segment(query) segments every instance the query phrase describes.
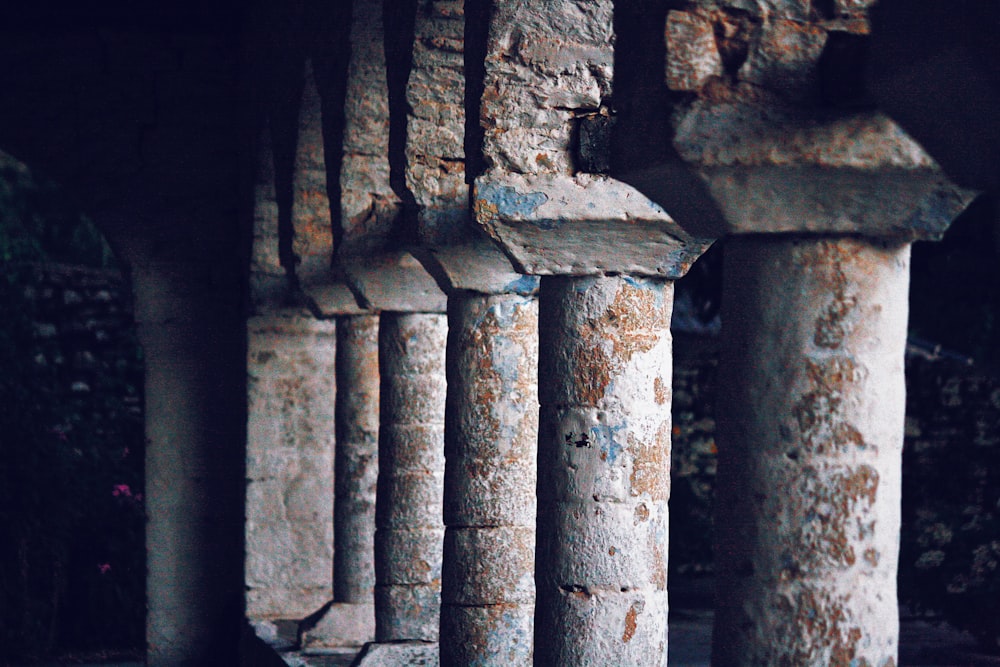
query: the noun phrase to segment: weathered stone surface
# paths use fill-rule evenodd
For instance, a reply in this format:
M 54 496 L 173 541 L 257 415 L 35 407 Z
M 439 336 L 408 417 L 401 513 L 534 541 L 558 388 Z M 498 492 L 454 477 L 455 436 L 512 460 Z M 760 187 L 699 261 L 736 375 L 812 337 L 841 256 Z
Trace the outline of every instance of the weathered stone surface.
M 329 283 L 333 280 L 330 264 L 334 248 L 330 209 L 330 201 L 327 191 L 327 169 L 324 151 L 321 101 L 312 69 L 307 62 L 303 95 L 299 113 L 298 141 L 294 165 L 292 215 L 294 234 L 292 248 L 297 260 L 296 272 L 303 286 L 308 292 L 311 285 Z
M 544 278 L 540 295 L 540 413 L 538 509 L 538 582 L 535 647 L 540 664 L 666 664 L 667 500 L 669 496 L 671 348 L 669 325 L 673 301 L 672 282 L 628 277 L 574 278 Z
M 438 653 L 438 644 L 434 642 L 412 641 L 399 641 L 397 642 L 370 644 L 366 646 L 353 664 L 360 667 L 435 667 L 439 664 Z
M 379 336 L 381 391 L 381 422 L 379 438 L 379 470 L 375 543 L 376 589 L 376 640 L 380 642 L 408 639 L 436 641 L 438 634 L 441 576 L 441 553 L 444 528 L 441 517 L 444 457 L 443 427 L 445 406 L 445 346 L 447 338 L 447 320 L 443 314 L 392 314 L 382 315 Z M 416 403 L 398 399 L 404 397 L 436 397 Z
M 395 252 L 375 255 L 355 255 L 338 257 L 338 264 L 352 288 L 366 306 L 378 311 L 445 313 L 447 298 L 434 279 L 409 252 Z
M 485 80 L 479 121 L 485 131 L 483 149 L 487 170 L 527 174 L 538 173 L 573 174 L 572 142 L 575 114 L 596 111 L 610 94 L 613 55 L 612 4 L 609 0 L 590 2 L 584 7 L 571 0 L 558 0 L 543 3 L 536 0 L 519 0 L 495 5 L 491 16 L 485 66 Z
M 334 598 L 337 602 L 371 603 L 375 579 L 374 556 L 375 509 L 378 472 L 379 391 L 378 316 L 340 317 L 337 322 L 337 374 L 335 479 L 334 562 L 333 568 Z
M 301 627 L 298 636 L 298 646 L 305 650 L 330 647 L 355 646 L 359 647 L 374 639 L 375 626 L 374 603 L 371 601 L 367 603 L 334 603 L 325 609 L 321 617 L 306 628 Z
M 676 224 L 664 210 L 630 186 L 610 178 L 584 174 L 574 176 L 506 174 L 502 176 L 486 176 L 477 178 L 474 199 L 477 220 L 502 246 L 523 273 L 547 275 L 559 274 L 584 275 L 614 271 L 640 275 L 676 278 L 683 274 L 711 242 L 693 237 Z
M 672 90 L 683 91 L 692 91 L 700 89 L 710 77 L 722 75 L 722 61 L 717 48 L 713 25 L 708 17 L 695 12 L 670 11 L 667 16 L 666 35 L 665 34 L 667 52 L 666 73 L 667 84 Z
M 506 604 L 455 607 L 447 614 L 442 614 L 441 631 L 441 660 L 443 664 L 462 665 L 531 665 L 533 653 L 534 604 Z
M 341 212 L 344 235 L 344 246 L 360 253 L 383 247 L 401 207 L 399 199 L 390 186 L 388 90 L 382 16 L 382 3 L 378 0 L 358 0 L 352 4 L 351 54 L 345 103 L 344 152 L 341 174 Z
M 560 627 L 564 633 L 556 645 L 542 645 L 536 631 L 536 654 L 544 655 L 545 665 L 648 665 L 658 667 L 667 667 L 667 632 L 668 600 L 666 591 L 640 591 L 613 589 L 586 589 L 566 588 L 558 591 L 552 605 L 540 610 L 536 621 L 537 627 Z
M 898 550 L 900 478 L 905 398 L 903 364 L 906 329 L 909 252 L 907 244 L 871 242 L 849 237 L 797 238 L 757 237 L 731 240 L 726 254 L 723 341 L 717 414 L 719 450 L 716 523 L 728 529 L 717 532 L 718 597 L 712 662 L 730 665 L 770 664 L 895 664 L 898 632 L 895 585 Z
M 510 260 L 489 240 L 480 236 L 470 241 L 460 244 L 428 249 L 426 253 L 430 261 L 436 266 L 440 284 L 444 284 L 446 291 L 471 291 L 483 294 L 534 294 L 538 288 L 538 277 L 520 274 L 513 267 Z M 475 234 L 480 234 L 481 230 L 475 230 Z
M 455 637 L 483 639 L 475 644 L 443 643 L 441 649 L 444 664 L 507 665 L 516 656 L 521 666 L 531 663 L 530 631 L 533 622 L 535 547 L 535 499 L 538 421 L 537 381 L 538 375 L 538 300 L 518 295 L 477 296 L 455 294 L 449 303 L 448 394 L 445 449 L 446 459 L 445 534 L 441 621 Z M 467 625 L 489 620 L 486 626 Z
M 406 183 L 418 206 L 417 220 L 420 239 L 425 243 L 436 245 L 459 242 L 468 234 L 468 187 L 465 180 L 464 134 L 465 128 L 463 50 L 464 12 L 449 10 L 455 6 L 454 1 L 417 3 L 414 33 L 413 61 L 407 86 L 406 97 L 411 110 L 407 123 L 406 168 Z
M 306 616 L 330 599 L 333 558 L 333 472 L 336 324 L 297 317 L 265 316 L 248 321 L 248 390 L 246 555 L 247 612 L 249 616 L 293 618 Z

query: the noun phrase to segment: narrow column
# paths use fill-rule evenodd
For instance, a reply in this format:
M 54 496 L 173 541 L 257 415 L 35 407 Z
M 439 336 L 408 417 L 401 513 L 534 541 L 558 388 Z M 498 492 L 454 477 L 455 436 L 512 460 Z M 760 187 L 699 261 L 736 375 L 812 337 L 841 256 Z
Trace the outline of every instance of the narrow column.
M 669 494 L 671 367 L 671 337 L 669 329 L 673 291 L 670 281 L 621 277 L 584 278 L 543 277 L 540 298 L 540 423 L 538 483 L 538 578 L 535 665 L 665 665 L 667 657 L 667 502 Z
M 720 364 L 718 423 L 717 551 L 718 603 L 713 640 L 713 665 L 896 665 L 898 625 L 895 589 L 905 397 L 904 356 L 907 316 L 909 246 L 900 242 L 883 244 L 855 237 L 754 237 L 731 238 L 726 245 L 723 352 Z
M 375 314 L 338 317 L 337 337 L 337 378 L 338 386 L 336 410 L 335 504 L 333 582 L 335 603 L 372 604 L 375 579 L 374 559 L 375 505 L 378 470 L 379 396 L 378 338 L 379 318 Z
M 466 292 L 449 298 L 448 399 L 445 438 L 446 467 L 444 513 L 446 526 L 441 617 L 440 659 L 442 665 L 531 665 L 533 640 L 537 433 L 538 309 L 535 297 L 506 294 L 486 296 Z
M 386 313 L 381 316 L 379 339 L 381 385 L 381 422 L 379 438 L 379 471 L 376 516 L 375 552 L 376 582 L 375 590 L 376 642 L 403 640 L 436 641 L 438 637 L 443 529 L 442 523 L 444 410 L 446 389 L 445 366 L 447 319 L 444 314 Z

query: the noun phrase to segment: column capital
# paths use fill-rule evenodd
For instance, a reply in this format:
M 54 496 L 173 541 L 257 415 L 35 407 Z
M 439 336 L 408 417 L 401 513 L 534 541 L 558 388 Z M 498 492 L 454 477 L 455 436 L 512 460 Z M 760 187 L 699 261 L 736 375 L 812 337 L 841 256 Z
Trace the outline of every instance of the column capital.
M 476 179 L 473 198 L 476 221 L 507 253 L 521 272 L 536 275 L 592 275 L 613 272 L 668 278 L 680 278 L 713 240 L 690 235 L 658 205 L 630 185 L 605 176 L 581 173 L 574 175 L 554 174 L 489 173 Z
M 672 214 L 689 232 L 707 236 L 767 233 L 838 233 L 907 240 L 939 238 L 974 195 L 953 185 L 923 148 L 875 106 L 861 79 L 867 56 L 867 3 L 836 4 L 829 16 L 803 2 L 714 3 L 698 0 L 684 11 L 668 11 L 665 20 L 665 73 L 644 83 L 664 91 L 661 108 L 649 108 L 639 86 L 625 105 L 615 129 L 615 175 L 638 188 Z M 658 145 L 647 138 L 650 123 L 662 128 Z

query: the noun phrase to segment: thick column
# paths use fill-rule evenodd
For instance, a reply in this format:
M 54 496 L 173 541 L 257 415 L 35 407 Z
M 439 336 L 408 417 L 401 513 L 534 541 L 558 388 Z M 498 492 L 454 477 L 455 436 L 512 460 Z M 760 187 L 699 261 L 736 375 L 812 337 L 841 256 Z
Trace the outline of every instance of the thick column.
M 665 665 L 667 657 L 667 563 L 670 438 L 672 282 L 623 277 L 543 278 L 540 299 L 540 432 L 539 445 L 537 598 L 535 664 L 540 666 L 573 665 Z
M 723 356 L 720 362 L 718 421 L 717 553 L 718 601 L 713 640 L 713 665 L 869 665 L 880 667 L 896 664 L 898 624 L 895 588 L 905 396 L 903 365 L 907 317 L 909 244 L 840 237 L 732 237 L 726 247 Z
M 361 604 L 372 604 L 375 579 L 374 558 L 375 507 L 378 470 L 379 388 L 378 346 L 379 318 L 375 315 L 338 317 L 337 381 L 339 386 L 336 409 L 337 425 L 334 540 L 335 547 L 333 569 L 334 601 Z
M 133 272 L 138 333 L 146 361 L 146 474 L 147 618 L 147 665 L 165 667 L 233 664 L 243 607 L 243 573 L 246 398 L 246 329 L 237 294 L 212 292 L 198 280 L 200 266 L 137 264 Z
M 384 313 L 381 317 L 379 340 L 381 387 L 381 422 L 379 438 L 379 471 L 376 513 L 375 555 L 376 579 L 375 593 L 376 641 L 411 640 L 436 641 L 438 636 L 443 528 L 442 509 L 444 454 L 443 438 L 446 383 L 445 374 L 445 351 L 447 336 L 447 318 L 444 314 Z
M 446 467 L 444 513 L 446 525 L 441 618 L 440 660 L 442 665 L 531 665 L 534 603 L 536 457 L 538 425 L 537 379 L 538 364 L 537 301 L 533 296 L 458 294 L 449 298 L 448 397 L 445 442 Z

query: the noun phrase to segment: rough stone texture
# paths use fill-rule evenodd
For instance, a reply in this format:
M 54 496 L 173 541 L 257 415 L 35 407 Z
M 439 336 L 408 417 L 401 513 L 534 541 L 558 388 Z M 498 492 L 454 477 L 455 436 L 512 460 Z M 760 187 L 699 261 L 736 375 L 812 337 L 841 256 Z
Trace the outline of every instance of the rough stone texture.
M 331 282 L 330 262 L 334 247 L 330 211 L 330 202 L 327 191 L 327 171 L 324 151 L 321 101 L 311 66 L 307 63 L 302 101 L 299 110 L 298 140 L 293 173 L 293 195 L 292 218 L 294 230 L 293 249 L 298 263 L 296 269 L 297 275 L 308 290 L 309 284 Z
M 351 51 L 345 106 L 344 151 L 341 175 L 341 210 L 345 247 L 338 249 L 338 253 L 357 254 L 383 246 L 401 207 L 400 201 L 390 186 L 388 153 L 389 129 L 388 95 L 382 14 L 382 2 L 378 0 L 356 0 L 352 6 Z
M 673 290 L 670 282 L 622 277 L 544 279 L 540 296 L 540 391 L 541 408 L 539 445 L 537 603 L 535 642 L 536 664 L 554 665 L 667 664 L 667 503 L 669 492 L 671 369 L 671 338 L 669 329 Z
M 673 90 L 682 91 L 694 91 L 699 89 L 712 77 L 722 75 L 722 61 L 717 48 L 713 25 L 709 17 L 693 12 L 672 11 L 668 13 L 665 40 L 668 55 L 666 65 L 666 78 L 668 86 Z
M 630 138 L 637 146 L 615 173 L 664 207 L 691 233 L 714 238 L 725 234 L 802 231 L 861 234 L 883 237 L 929 238 L 938 237 L 970 200 L 969 194 L 954 189 L 923 149 L 882 113 L 852 107 L 848 86 L 821 76 L 821 61 L 856 57 L 862 41 L 839 38 L 868 31 L 864 2 L 834 5 L 834 16 L 824 16 L 807 2 L 727 2 L 721 7 L 707 0 L 667 14 L 667 86 L 692 93 L 673 103 L 668 120 L 670 149 L 642 146 L 642 137 Z M 714 63 L 721 62 L 725 75 L 720 77 Z M 683 40 L 691 32 L 703 37 Z
M 300 624 L 297 646 L 306 651 L 326 648 L 343 647 L 359 647 L 374 639 L 375 619 L 374 603 L 370 601 L 366 603 L 333 603 L 323 609 L 321 617 L 308 625 Z
M 411 312 L 431 312 L 442 313 L 446 311 L 447 298 L 434 279 L 413 255 L 405 251 L 381 253 L 375 256 L 359 256 L 342 257 L 339 262 L 347 281 L 365 306 L 380 311 Z
M 464 129 L 465 121 L 464 96 L 464 13 L 462 0 L 434 0 L 417 4 L 412 66 L 406 92 L 407 101 L 411 110 L 407 121 L 406 170 L 406 184 L 419 206 L 417 217 L 420 238 L 425 243 L 436 245 L 459 242 L 468 230 L 468 187 L 465 180 Z
M 483 94 L 479 121 L 484 130 L 483 150 L 487 171 L 522 173 L 574 173 L 572 149 L 575 115 L 597 111 L 610 94 L 613 55 L 612 2 L 608 0 L 589 2 L 584 6 L 570 0 L 518 0 L 495 4 L 490 19 Z
M 336 374 L 338 389 L 336 396 L 336 442 L 333 586 L 334 600 L 346 603 L 372 603 L 375 578 L 374 558 L 375 505 L 378 473 L 379 393 L 378 316 L 339 317 L 337 324 L 337 351 Z
M 447 320 L 445 315 L 386 313 L 381 318 L 379 340 L 381 387 L 381 422 L 379 438 L 379 469 L 375 543 L 376 588 L 376 642 L 413 639 L 435 641 L 438 635 L 443 528 L 442 509 L 444 461 L 445 359 Z
M 444 514 L 445 530 L 441 620 L 441 663 L 448 665 L 528 665 L 532 663 L 535 545 L 535 502 L 538 414 L 538 307 L 535 298 L 515 295 L 483 296 L 455 296 L 449 302 L 448 387 L 445 439 L 446 460 Z
M 250 268 L 250 295 L 253 302 L 259 307 L 265 304 L 282 304 L 286 289 L 286 276 L 279 259 L 278 206 L 276 198 L 274 161 L 269 131 L 263 131 L 258 142 L 254 184 L 254 206 L 252 244 Z
M 358 667 L 435 667 L 439 664 L 437 643 L 433 642 L 413 641 L 400 641 L 390 643 L 368 644 L 353 664 Z
M 664 210 L 630 186 L 607 177 L 582 174 L 567 176 L 548 174 L 528 176 L 504 174 L 480 177 L 476 182 L 474 205 L 478 222 L 502 246 L 521 271 L 530 274 L 551 275 L 556 274 L 591 275 L 613 270 L 632 274 L 675 278 L 682 276 L 711 242 L 693 237 L 676 224 Z
M 906 333 L 909 250 L 907 244 L 883 244 L 846 237 L 812 239 L 756 237 L 730 240 L 726 249 L 723 343 L 717 404 L 719 454 L 716 525 L 727 527 L 717 532 L 716 562 L 718 603 L 713 641 L 713 664 L 867 664 L 881 667 L 896 664 L 898 624 L 895 590 L 905 398 L 903 366 Z
M 247 325 L 249 343 L 247 356 L 248 388 L 246 560 L 247 614 L 256 618 L 301 618 L 313 612 L 331 599 L 333 562 L 334 404 L 336 393 L 336 324 L 299 317 L 264 316 L 250 319 Z

